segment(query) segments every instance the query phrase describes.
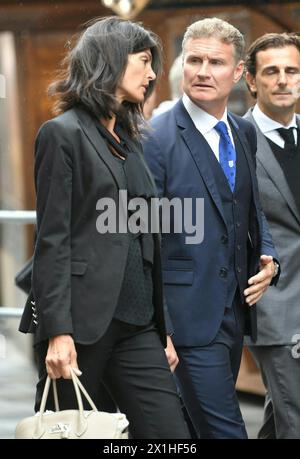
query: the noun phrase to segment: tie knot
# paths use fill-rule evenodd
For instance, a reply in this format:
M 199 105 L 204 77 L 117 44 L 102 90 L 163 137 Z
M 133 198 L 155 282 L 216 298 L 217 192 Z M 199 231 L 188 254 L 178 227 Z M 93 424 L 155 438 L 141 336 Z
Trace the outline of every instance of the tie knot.
M 278 128 L 277 130 L 281 137 L 284 139 L 285 143 L 285 144 L 292 145 L 294 146 L 295 144 L 294 131 L 293 133 L 294 128 L 292 127 L 291 127 L 287 129 L 285 128 Z
M 222 121 L 220 121 L 215 125 L 214 129 L 216 129 L 219 134 L 222 135 L 228 135 L 228 131 L 226 123 Z

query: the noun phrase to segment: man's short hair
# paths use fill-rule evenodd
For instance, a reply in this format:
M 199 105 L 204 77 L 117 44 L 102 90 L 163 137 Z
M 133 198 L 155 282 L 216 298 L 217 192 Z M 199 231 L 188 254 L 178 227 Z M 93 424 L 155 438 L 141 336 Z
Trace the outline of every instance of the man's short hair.
M 267 33 L 255 40 L 250 46 L 247 52 L 245 64 L 246 69 L 251 75 L 256 76 L 256 56 L 258 52 L 271 48 L 282 48 L 288 46 L 295 46 L 300 54 L 300 38 L 298 34 L 294 33 Z
M 255 77 L 257 69 L 257 61 L 256 57 L 258 52 L 266 50 L 272 48 L 282 48 L 288 46 L 295 46 L 300 54 L 300 38 L 299 34 L 295 33 L 267 33 L 260 37 L 255 40 L 250 46 L 247 52 L 245 63 L 245 70 Z M 256 92 L 251 91 L 248 85 L 248 87 L 252 96 L 256 98 Z
M 204 38 L 209 38 L 211 37 L 219 39 L 222 43 L 233 44 L 235 52 L 235 56 L 236 62 L 240 61 L 243 57 L 244 53 L 245 45 L 244 37 L 240 31 L 232 25 L 225 21 L 215 17 L 210 18 L 206 18 L 195 22 L 188 27 L 184 35 L 182 45 L 183 50 L 183 54 L 184 54 L 187 41 L 191 39 Z

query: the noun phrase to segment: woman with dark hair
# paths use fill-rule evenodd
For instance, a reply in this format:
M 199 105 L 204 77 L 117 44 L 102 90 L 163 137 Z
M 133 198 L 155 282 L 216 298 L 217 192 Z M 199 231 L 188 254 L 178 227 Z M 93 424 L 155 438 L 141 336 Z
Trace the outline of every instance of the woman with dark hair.
M 32 293 L 28 300 L 19 330 L 34 333 L 39 375 L 36 398 L 36 411 L 39 407 L 46 376 L 57 379 L 62 410 L 77 407 L 70 377 L 70 367 L 74 368 L 91 397 L 97 402 L 103 382 L 121 411 L 129 418 L 131 435 L 135 438 L 188 438 L 187 432 L 169 365 L 174 369 L 178 360 L 169 335 L 171 329 L 165 325 L 165 317 L 163 305 L 159 237 L 144 230 L 136 231 L 130 223 L 133 212 L 125 208 L 119 194 L 125 193 L 131 201 L 137 198 L 148 204 L 155 195 L 154 183 L 144 161 L 139 141 L 139 127 L 143 103 L 150 95 L 161 67 L 159 43 L 155 35 L 137 24 L 113 16 L 97 21 L 86 29 L 66 58 L 67 67 L 60 79 L 52 84 L 50 90 L 57 98 L 56 108 L 59 115 L 42 126 L 37 136 L 35 150 L 35 179 L 37 195 L 37 235 L 33 262 Z M 49 397 L 47 409 L 53 409 L 53 401 Z M 141 226 L 146 218 L 142 215 L 138 219 Z

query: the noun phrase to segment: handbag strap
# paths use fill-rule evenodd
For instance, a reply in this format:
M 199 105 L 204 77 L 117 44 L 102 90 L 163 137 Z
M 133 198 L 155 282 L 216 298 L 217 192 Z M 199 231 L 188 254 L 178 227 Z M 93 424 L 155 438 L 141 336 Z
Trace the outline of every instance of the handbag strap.
M 78 378 L 75 374 L 72 368 L 70 366 L 70 372 L 76 396 L 78 408 L 77 433 L 79 437 L 85 431 L 87 424 L 84 414 L 83 404 L 81 395 L 80 391 L 81 391 L 90 405 L 93 411 L 98 411 L 96 406 Z M 37 423 L 36 430 L 34 434 L 34 438 L 41 438 L 45 430 L 43 426 L 43 416 L 45 412 L 46 403 L 48 398 L 49 390 L 51 382 L 51 379 L 48 375 L 45 385 L 43 393 L 41 402 L 39 415 L 37 418 Z M 56 380 L 52 380 L 54 397 L 55 409 L 57 411 L 59 411 L 59 406 L 57 388 Z
M 58 397 L 57 386 L 55 378 L 54 380 L 52 380 L 53 395 L 54 399 L 55 410 L 56 412 L 60 411 L 60 409 Z
M 82 400 L 81 398 L 79 388 L 83 394 L 88 402 L 93 411 L 95 411 L 97 412 L 98 410 L 92 399 L 89 395 L 88 393 L 77 376 L 71 368 L 71 373 L 74 386 L 76 392 L 76 388 L 78 390 L 78 394 L 82 404 Z

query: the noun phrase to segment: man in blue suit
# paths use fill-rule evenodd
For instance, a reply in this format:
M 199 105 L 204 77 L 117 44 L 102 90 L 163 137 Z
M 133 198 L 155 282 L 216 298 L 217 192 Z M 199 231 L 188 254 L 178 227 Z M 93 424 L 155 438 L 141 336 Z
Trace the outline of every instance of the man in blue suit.
M 196 431 L 201 438 L 247 438 L 246 432 L 235 391 L 235 384 L 240 364 L 244 332 L 250 333 L 255 341 L 256 327 L 256 316 L 255 305 L 269 285 L 277 281 L 279 266 L 276 261 L 277 257 L 259 201 L 255 170 L 256 134 L 252 124 L 227 112 L 227 101 L 233 85 L 239 81 L 243 73 L 243 62 L 244 40 L 240 32 L 228 23 L 216 18 L 209 18 L 197 22 L 188 27 L 183 40 L 183 97 L 171 110 L 155 118 L 152 122 L 152 127 L 144 143 L 145 156 L 156 180 L 159 197 L 174 198 L 202 198 L 204 205 L 204 240 L 200 243 L 187 243 L 186 234 L 173 231 L 162 235 L 162 247 L 165 293 L 167 303 L 175 331 L 174 340 L 179 359 L 176 376 L 181 394 Z M 177 224 L 172 216 L 171 229 Z

